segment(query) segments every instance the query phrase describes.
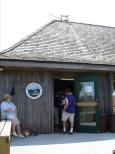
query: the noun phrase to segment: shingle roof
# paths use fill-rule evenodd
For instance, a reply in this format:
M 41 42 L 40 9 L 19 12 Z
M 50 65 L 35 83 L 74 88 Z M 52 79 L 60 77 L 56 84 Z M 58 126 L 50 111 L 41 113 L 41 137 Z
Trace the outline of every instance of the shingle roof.
M 51 61 L 56 62 L 64 62 L 81 63 L 96 64 L 100 64 L 115 65 L 115 29 L 114 27 L 110 27 L 94 25 L 71 22 L 68 22 L 55 20 L 46 25 L 42 28 L 33 33 L 10 48 L 4 51 L 0 52 L 0 58 L 3 59 L 12 59 L 40 61 L 51 62 Z

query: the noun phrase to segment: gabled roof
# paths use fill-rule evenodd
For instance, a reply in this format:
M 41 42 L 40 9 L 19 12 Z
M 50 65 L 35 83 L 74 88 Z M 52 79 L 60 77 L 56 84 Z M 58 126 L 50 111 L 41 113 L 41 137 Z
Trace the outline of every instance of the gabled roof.
M 0 58 L 3 59 L 9 59 L 26 60 L 48 62 L 60 62 L 79 63 L 96 64 L 115 65 L 115 28 L 113 27 L 100 26 L 96 25 L 87 24 L 71 22 L 62 21 L 54 20 L 30 35 L 16 44 L 10 48 L 4 51 L 0 52 Z

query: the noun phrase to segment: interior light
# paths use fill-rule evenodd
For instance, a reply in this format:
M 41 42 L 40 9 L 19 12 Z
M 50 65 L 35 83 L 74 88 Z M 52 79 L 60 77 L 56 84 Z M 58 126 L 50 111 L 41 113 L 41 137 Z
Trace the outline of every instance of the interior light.
M 72 78 L 61 78 L 60 80 L 72 81 L 74 81 L 74 79 Z

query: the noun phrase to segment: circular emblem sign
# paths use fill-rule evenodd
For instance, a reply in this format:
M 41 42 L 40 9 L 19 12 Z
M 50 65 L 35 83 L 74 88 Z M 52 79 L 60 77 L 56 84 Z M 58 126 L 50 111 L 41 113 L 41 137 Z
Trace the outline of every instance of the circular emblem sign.
M 42 87 L 37 83 L 30 83 L 26 88 L 26 93 L 29 98 L 34 99 L 38 99 L 42 94 Z

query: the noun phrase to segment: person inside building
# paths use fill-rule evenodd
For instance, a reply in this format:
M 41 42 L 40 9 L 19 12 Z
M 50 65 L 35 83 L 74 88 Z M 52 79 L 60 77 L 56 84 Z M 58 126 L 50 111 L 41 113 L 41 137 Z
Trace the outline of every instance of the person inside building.
M 11 120 L 12 124 L 12 135 L 18 137 L 25 137 L 21 134 L 20 127 L 19 123 L 20 123 L 17 116 L 17 109 L 15 105 L 12 101 L 13 97 L 8 94 L 5 94 L 4 97 L 3 102 L 1 104 L 1 119 L 4 120 Z
M 115 89 L 112 94 L 112 103 L 113 113 L 115 113 Z
M 67 125 L 67 121 L 69 118 L 70 125 L 70 129 L 69 133 L 72 134 L 73 134 L 74 123 L 75 109 L 75 98 L 70 89 L 68 89 L 65 91 L 66 97 L 65 95 L 65 100 L 64 109 L 62 113 L 63 128 L 63 133 L 66 133 Z
M 65 94 L 63 90 L 61 92 L 60 90 L 59 97 L 59 127 L 61 132 L 63 126 L 61 125 L 63 125 L 62 122 L 62 113 L 64 108 L 65 100 Z
M 54 99 L 54 130 L 57 132 L 59 129 L 59 94 L 57 92 Z

